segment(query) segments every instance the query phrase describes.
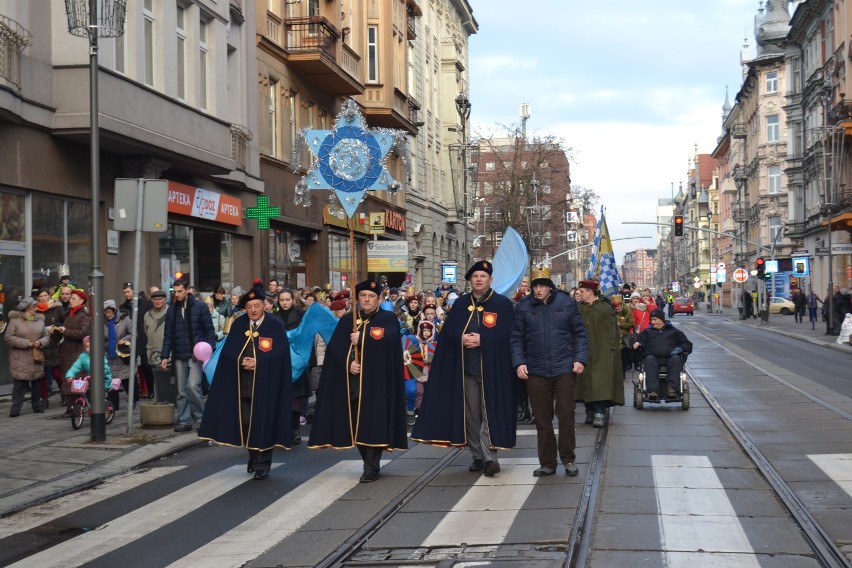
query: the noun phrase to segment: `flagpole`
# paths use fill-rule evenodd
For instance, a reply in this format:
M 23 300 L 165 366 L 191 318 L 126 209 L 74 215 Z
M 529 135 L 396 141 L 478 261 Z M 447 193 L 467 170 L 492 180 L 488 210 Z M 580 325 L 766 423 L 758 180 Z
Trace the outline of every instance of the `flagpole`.
M 356 284 L 356 282 L 354 228 L 354 215 L 348 218 L 350 254 L 350 289 L 354 292 Z M 357 311 L 357 295 L 353 292 L 352 297 L 352 308 L 353 332 L 357 330 L 358 326 Z M 354 353 L 354 357 L 357 362 L 358 359 L 358 346 L 355 344 Z

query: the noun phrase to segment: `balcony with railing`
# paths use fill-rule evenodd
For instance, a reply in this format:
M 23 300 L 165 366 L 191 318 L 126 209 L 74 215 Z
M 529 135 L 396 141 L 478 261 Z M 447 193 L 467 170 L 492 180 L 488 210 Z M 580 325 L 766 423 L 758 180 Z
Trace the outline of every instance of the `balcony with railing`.
M 366 89 L 364 101 L 364 113 L 370 125 L 380 127 L 402 129 L 412 135 L 416 135 L 418 131 L 418 122 L 419 103 L 397 88 L 392 88 L 392 95 L 388 101 L 387 94 L 391 87 L 379 85 L 371 85 Z
M 247 157 L 248 143 L 253 137 L 251 132 L 247 127 L 236 124 L 230 124 L 232 157 L 237 164 L 238 169 L 245 170 Z
M 32 35 L 17 22 L 0 14 L 0 78 L 15 86 L 20 88 L 20 56 L 25 47 L 32 44 Z
M 364 93 L 364 86 L 360 78 L 360 56 L 349 46 L 345 44 L 343 40 L 348 30 L 340 31 L 324 17 L 317 16 L 288 18 L 283 19 L 272 12 L 267 12 L 266 33 L 259 46 L 282 58 L 304 78 L 326 92 L 335 95 L 355 95 Z

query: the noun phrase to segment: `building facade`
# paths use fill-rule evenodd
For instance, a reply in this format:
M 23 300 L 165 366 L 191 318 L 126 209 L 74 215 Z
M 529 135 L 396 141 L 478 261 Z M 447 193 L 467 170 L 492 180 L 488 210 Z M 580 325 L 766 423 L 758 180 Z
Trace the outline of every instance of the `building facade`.
M 261 265 L 254 254 L 257 230 L 243 220 L 243 211 L 264 193 L 255 139 L 257 111 L 253 88 L 256 74 L 253 2 L 201 0 L 185 4 L 155 0 L 128 2 L 123 36 L 99 40 L 100 201 L 92 211 L 90 177 L 89 41 L 69 34 L 64 2 L 34 3 L 23 0 L 6 0 L 0 4 L 0 34 L 5 63 L 0 69 L 0 205 L 3 228 L 0 232 L 0 283 L 6 311 L 35 287 L 55 286 L 66 265 L 77 284 L 87 288 L 91 262 L 91 219 L 98 217 L 104 248 L 97 259 L 105 274 L 104 291 L 107 298 L 120 298 L 122 282 L 130 280 L 138 264 L 143 285 L 169 286 L 176 272 L 185 273 L 198 290 L 209 290 L 220 284 L 230 288 L 242 274 L 258 274 Z M 114 185 L 116 178 L 164 179 L 168 182 L 168 222 L 163 233 L 142 233 L 142 257 L 134 258 L 134 233 L 115 231 L 112 221 L 118 215 Z M 0 375 L 0 389 L 9 378 Z
M 464 274 L 466 267 L 444 275 L 442 266 L 465 266 L 468 261 L 462 257 L 465 229 L 457 212 L 462 204 L 456 197 L 460 194 L 464 174 L 471 188 L 474 181 L 469 170 L 459 167 L 463 157 L 465 163 L 473 163 L 469 118 L 461 117 L 455 99 L 469 103 L 469 78 L 468 47 L 470 36 L 477 33 L 478 25 L 468 0 L 421 1 L 422 14 L 419 18 L 415 39 L 410 43 L 409 66 L 410 89 L 419 104 L 419 133 L 413 143 L 415 149 L 409 191 L 407 195 L 407 234 L 410 253 L 412 281 L 417 290 L 435 289 L 445 277 L 452 280 L 454 274 Z M 471 219 L 467 219 L 468 237 L 471 230 Z
M 850 240 L 852 229 L 852 178 L 849 171 L 852 150 L 852 104 L 849 80 L 852 64 L 848 58 L 849 38 L 847 31 L 852 23 L 852 11 L 846 3 L 823 0 L 812 0 L 798 4 L 791 20 L 787 46 L 785 71 L 790 78 L 786 85 L 787 121 L 789 136 L 786 174 L 789 181 L 790 204 L 786 235 L 794 244 L 793 258 L 807 260 L 807 267 L 799 259 L 791 268 L 799 286 L 825 299 L 831 285 L 849 289 L 852 285 L 852 258 Z M 801 267 L 809 269 L 806 274 L 796 270 Z
M 623 273 L 622 275 L 624 282 L 633 284 L 634 289 L 653 288 L 656 286 L 657 263 L 657 250 L 640 248 L 636 250 L 625 253 L 622 268 Z

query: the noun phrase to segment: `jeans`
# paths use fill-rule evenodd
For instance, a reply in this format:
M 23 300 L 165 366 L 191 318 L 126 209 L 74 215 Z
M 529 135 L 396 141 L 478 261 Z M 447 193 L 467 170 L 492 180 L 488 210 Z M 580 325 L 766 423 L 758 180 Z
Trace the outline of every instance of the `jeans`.
M 413 411 L 416 407 L 417 386 L 417 382 L 414 378 L 405 380 L 404 387 L 405 385 L 406 409 L 409 411 Z
M 178 416 L 178 423 L 182 425 L 192 425 L 194 421 L 201 421 L 204 411 L 204 403 L 201 392 L 202 369 L 200 361 L 179 359 L 171 359 L 176 378 L 178 394 L 176 403 Z

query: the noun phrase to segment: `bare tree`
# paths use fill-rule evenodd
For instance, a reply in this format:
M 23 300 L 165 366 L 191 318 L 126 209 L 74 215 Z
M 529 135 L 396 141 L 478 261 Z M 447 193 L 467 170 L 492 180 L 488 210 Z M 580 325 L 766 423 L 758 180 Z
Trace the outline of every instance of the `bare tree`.
M 477 237 L 474 241 L 474 255 L 478 258 L 492 258 L 505 230 L 509 225 L 520 233 L 530 252 L 531 265 L 542 263 L 549 257 L 565 250 L 567 214 L 575 202 L 571 193 L 570 172 L 572 148 L 566 148 L 562 140 L 552 136 L 524 138 L 516 131 L 514 136 L 503 138 L 478 138 L 477 190 L 473 194 Z

